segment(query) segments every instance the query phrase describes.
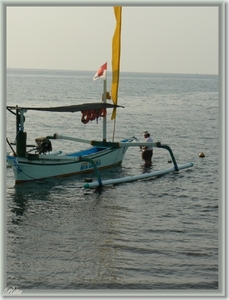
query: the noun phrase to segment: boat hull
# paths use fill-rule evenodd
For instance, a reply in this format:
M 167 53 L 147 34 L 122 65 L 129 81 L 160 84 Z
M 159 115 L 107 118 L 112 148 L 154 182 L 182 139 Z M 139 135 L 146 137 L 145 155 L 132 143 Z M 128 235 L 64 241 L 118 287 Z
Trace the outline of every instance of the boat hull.
M 25 157 L 21 157 L 7 156 L 8 164 L 12 166 L 15 178 L 15 183 L 17 184 L 25 182 L 48 178 L 57 177 L 65 177 L 89 172 L 93 172 L 95 169 L 93 165 L 90 161 L 84 161 L 84 158 L 92 160 L 96 165 L 97 169 L 109 168 L 115 166 L 117 166 L 121 164 L 125 154 L 128 147 L 122 147 L 120 148 L 106 148 L 95 153 L 83 156 L 80 156 L 80 153 L 75 153 L 64 155 L 37 155 Z

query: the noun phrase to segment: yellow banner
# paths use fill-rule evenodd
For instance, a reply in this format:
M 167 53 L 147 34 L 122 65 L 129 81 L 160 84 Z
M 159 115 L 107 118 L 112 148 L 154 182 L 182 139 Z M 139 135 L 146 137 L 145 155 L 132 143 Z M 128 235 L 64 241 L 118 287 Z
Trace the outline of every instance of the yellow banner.
M 120 60 L 121 40 L 121 23 L 122 11 L 122 7 L 116 6 L 118 7 L 114 7 L 114 11 L 116 19 L 116 26 L 112 42 L 112 85 L 111 90 L 112 100 L 114 104 L 117 104 L 118 100 L 118 90 L 119 80 L 120 64 Z M 116 118 L 116 108 L 114 108 L 112 114 L 111 118 L 112 120 Z

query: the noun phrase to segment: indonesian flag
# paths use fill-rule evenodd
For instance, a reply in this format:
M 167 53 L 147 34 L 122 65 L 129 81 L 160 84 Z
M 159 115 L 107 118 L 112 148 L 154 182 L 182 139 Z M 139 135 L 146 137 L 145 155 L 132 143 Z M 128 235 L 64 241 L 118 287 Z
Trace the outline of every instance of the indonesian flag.
M 108 63 L 106 63 L 102 65 L 96 73 L 94 77 L 93 76 L 93 80 L 96 80 L 100 77 L 104 77 L 106 76 L 107 64 Z

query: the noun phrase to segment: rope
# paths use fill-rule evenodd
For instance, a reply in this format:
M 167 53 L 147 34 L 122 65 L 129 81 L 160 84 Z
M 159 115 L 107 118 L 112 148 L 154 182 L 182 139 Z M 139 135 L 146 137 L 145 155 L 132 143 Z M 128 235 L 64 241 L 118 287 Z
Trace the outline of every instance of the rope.
M 133 116 L 126 108 L 125 106 L 125 110 L 126 109 L 128 114 L 139 124 L 142 129 L 143 132 L 147 130 L 146 128 L 143 128 L 142 124 L 139 122 L 138 121 L 136 118 L 136 116 Z M 159 141 L 156 137 L 155 135 L 151 134 L 150 135 L 158 142 Z
M 21 173 L 22 173 L 29 178 L 34 179 L 32 180 L 36 180 L 43 181 L 40 179 L 38 179 L 31 176 L 25 173 L 19 166 L 16 160 L 16 158 L 14 158 L 14 165 L 18 172 Z
M 14 160 L 14 165 L 17 170 L 19 173 L 23 172 L 19 166 L 16 160 L 16 157 Z
M 113 134 L 112 141 L 114 142 L 115 129 L 116 125 L 116 117 L 114 120 L 114 125 Z M 116 116 L 117 118 L 117 115 Z
M 6 140 L 6 141 L 11 149 L 15 157 L 17 156 L 17 155 L 10 143 L 7 137 Z

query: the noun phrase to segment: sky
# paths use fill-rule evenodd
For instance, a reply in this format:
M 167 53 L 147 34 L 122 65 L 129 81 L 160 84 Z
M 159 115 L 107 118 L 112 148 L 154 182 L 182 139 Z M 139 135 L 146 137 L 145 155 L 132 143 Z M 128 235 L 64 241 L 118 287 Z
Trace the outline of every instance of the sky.
M 116 23 L 112 6 L 90 7 L 75 6 L 49 7 L 45 6 L 41 7 L 29 6 L 21 7 L 7 7 L 6 39 L 7 43 L 7 68 L 23 68 L 65 70 L 81 70 L 96 71 L 103 63 L 108 62 L 108 71 L 111 70 L 112 39 Z M 124 6 L 122 10 L 121 55 L 121 71 L 128 72 L 135 72 L 205 74 L 218 74 L 218 7 L 210 6 L 163 6 L 159 7 L 155 6 L 139 7 Z

